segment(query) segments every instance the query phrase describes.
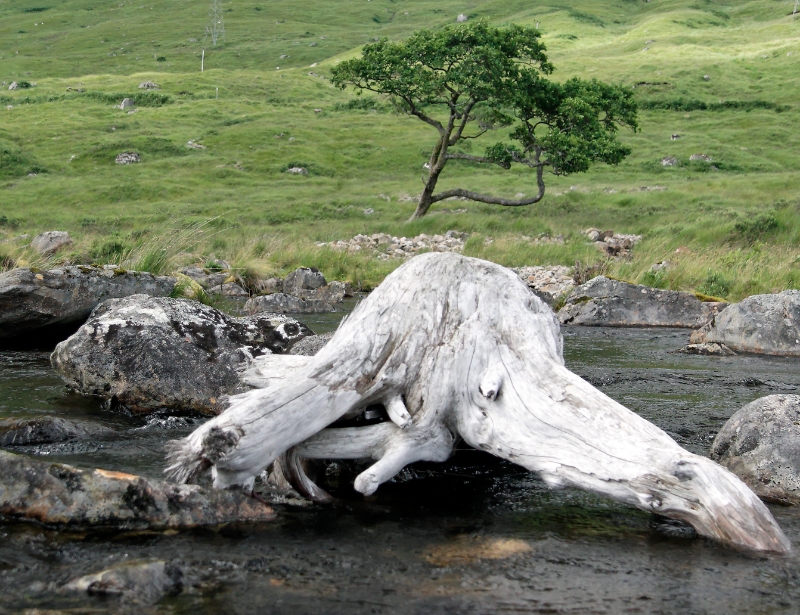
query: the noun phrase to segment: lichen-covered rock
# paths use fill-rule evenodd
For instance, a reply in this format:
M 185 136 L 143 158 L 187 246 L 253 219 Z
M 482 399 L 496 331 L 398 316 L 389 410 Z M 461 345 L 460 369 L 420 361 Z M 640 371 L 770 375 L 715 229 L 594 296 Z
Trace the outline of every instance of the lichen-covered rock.
M 32 332 L 45 328 L 57 335 L 61 326 L 76 325 L 88 317 L 93 308 L 105 300 L 139 294 L 155 296 L 168 296 L 172 291 L 177 281 L 171 277 L 158 277 L 146 272 L 127 271 L 113 266 L 96 267 L 84 266 L 66 266 L 46 271 L 39 271 L 29 268 L 19 268 L 0 274 L 0 340 L 28 335 Z
M 86 323 L 72 336 L 58 345 L 50 358 L 53 366 L 72 390 L 106 399 L 112 406 L 121 405 L 136 413 L 146 413 L 162 408 L 187 409 L 210 414 L 219 413 L 223 408 L 221 397 L 241 391 L 237 371 L 253 357 L 265 353 L 285 353 L 295 341 L 314 333 L 304 325 L 289 317 L 262 313 L 246 318 L 234 318 L 208 306 L 193 301 L 137 295 L 127 298 L 107 301 L 95 309 Z
M 302 314 L 336 312 L 334 306 L 328 302 L 316 299 L 303 299 L 283 293 L 274 293 L 269 295 L 263 295 L 251 298 L 245 304 L 245 311 L 251 314 L 255 314 L 261 312 L 268 312 L 284 314 Z
M 738 410 L 727 422 L 717 435 L 711 447 L 710 456 L 738 476 L 760 497 L 767 500 L 800 502 L 800 395 L 770 395 L 756 400 Z
M 112 527 L 124 529 L 159 529 L 210 526 L 233 522 L 252 522 L 272 520 L 275 516 L 273 510 L 239 491 L 223 491 L 203 488 L 197 485 L 179 485 L 128 474 L 100 469 L 88 470 L 0 451 L 0 515 L 8 519 L 34 521 L 48 525 L 78 527 Z
M 77 421 L 56 417 L 44 417 L 30 419 L 8 419 L 0 422 L 0 446 L 17 446 L 54 443 L 84 438 L 102 436 L 113 433 L 111 429 L 98 424 L 85 421 Z
M 45 255 L 52 255 L 63 247 L 72 243 L 72 240 L 68 232 L 62 231 L 47 231 L 36 236 L 31 242 L 31 247 L 40 254 Z
M 698 328 L 704 325 L 729 304 L 721 302 L 702 302 L 693 293 L 655 289 L 599 276 L 574 289 L 558 315 L 562 324 L 593 326 L 634 327 L 675 327 Z
M 800 291 L 792 290 L 774 294 L 750 296 L 739 303 L 731 305 L 699 330 L 693 333 L 690 339 L 690 343 L 721 343 L 737 351 L 762 354 L 792 356 L 800 356 Z

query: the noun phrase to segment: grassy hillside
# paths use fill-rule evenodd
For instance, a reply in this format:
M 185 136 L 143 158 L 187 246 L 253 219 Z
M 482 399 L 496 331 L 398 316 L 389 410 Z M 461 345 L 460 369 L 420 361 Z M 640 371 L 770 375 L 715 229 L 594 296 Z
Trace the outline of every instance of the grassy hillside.
M 300 264 L 320 266 L 327 274 L 372 286 L 396 264 L 316 248 L 315 243 L 376 231 L 409 236 L 455 229 L 474 232 L 466 252 L 510 265 L 599 261 L 602 255 L 579 234 L 589 225 L 644 235 L 631 260 L 611 263 L 612 274 L 662 287 L 691 288 L 736 299 L 751 293 L 800 287 L 800 19 L 791 18 L 793 4 L 771 0 L 738 1 L 588 0 L 576 3 L 397 1 L 225 1 L 226 40 L 214 47 L 204 37 L 208 3 L 177 0 L 102 2 L 87 0 L 6 0 L 0 4 L 0 82 L 27 81 L 33 87 L 0 94 L 0 255 L 35 263 L 24 236 L 51 229 L 69 230 L 77 240 L 71 260 L 99 261 L 142 256 L 163 248 L 171 267 L 216 255 L 262 272 L 280 272 Z M 420 173 L 434 135 L 419 121 L 394 114 L 381 100 L 332 89 L 326 77 L 332 64 L 357 52 L 358 46 L 377 37 L 402 38 L 416 29 L 452 23 L 458 14 L 540 26 L 560 79 L 576 75 L 635 86 L 641 106 L 641 132 L 622 134 L 634 153 L 619 167 L 597 166 L 588 174 L 549 179 L 546 199 L 531 208 L 506 209 L 469 202 L 440 203 L 421 221 L 405 224 L 421 188 Z M 467 187 L 509 195 L 535 190 L 531 174 L 450 164 L 439 187 Z M 544 233 L 565 235 L 565 245 L 538 245 L 525 238 Z M 115 154 L 128 149 L 142 154 L 141 164 L 114 165 Z M 675 264 L 665 274 L 653 275 L 649 266 L 666 258 Z M 137 99 L 135 114 L 113 107 L 126 96 Z M 294 164 L 308 168 L 309 176 L 291 176 L 284 171 Z M 162 87 L 147 94 L 136 86 L 147 79 Z M 681 163 L 666 169 L 659 162 L 669 154 Z M 691 154 L 707 154 L 714 162 L 689 162 Z M 206 48 L 205 71 L 199 73 L 201 49 Z M 186 146 L 191 139 L 206 149 Z

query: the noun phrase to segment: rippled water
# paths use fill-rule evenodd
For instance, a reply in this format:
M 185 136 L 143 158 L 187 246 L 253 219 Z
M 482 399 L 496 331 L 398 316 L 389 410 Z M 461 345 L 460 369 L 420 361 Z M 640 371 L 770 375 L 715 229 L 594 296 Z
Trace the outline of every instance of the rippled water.
M 64 533 L 28 525 L 0 525 L 0 613 L 29 608 L 100 612 L 253 613 L 722 613 L 797 613 L 800 606 L 800 558 L 796 556 L 761 556 L 727 549 L 641 511 L 577 491 L 551 492 L 530 473 L 469 449 L 460 452 L 448 464 L 419 464 L 370 498 L 362 498 L 343 485 L 335 507 L 279 508 L 279 520 L 266 526 L 177 533 Z M 715 433 L 733 412 L 747 402 L 770 393 L 800 391 L 798 360 L 747 356 L 720 358 L 672 354 L 689 337 L 686 330 L 572 328 L 565 330 L 566 365 L 612 397 L 663 428 L 688 450 L 705 455 Z M 140 419 L 105 413 L 97 402 L 68 394 L 50 368 L 46 352 L 0 352 L 0 418 L 53 414 L 99 421 L 119 432 L 101 441 L 35 447 L 26 450 L 80 466 L 127 470 L 157 477 L 163 464 L 162 442 L 189 432 L 198 421 L 192 417 Z M 162 558 L 183 568 L 187 584 L 182 593 L 146 607 L 54 592 L 54 588 L 75 576 L 95 572 L 119 561 Z M 787 535 L 800 549 L 800 511 L 795 507 L 770 507 Z M 335 328 L 340 314 L 305 319 L 319 332 Z

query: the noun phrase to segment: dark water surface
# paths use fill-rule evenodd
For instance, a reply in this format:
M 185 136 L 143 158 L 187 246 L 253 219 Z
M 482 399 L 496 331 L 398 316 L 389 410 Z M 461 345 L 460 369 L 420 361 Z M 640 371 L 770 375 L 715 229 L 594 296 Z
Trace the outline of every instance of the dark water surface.
M 418 464 L 366 500 L 342 486 L 339 503 L 331 507 L 278 507 L 279 520 L 265 526 L 173 533 L 65 533 L 25 524 L 0 525 L 0 612 L 143 613 L 592 613 L 736 614 L 800 613 L 800 557 L 742 553 L 693 536 L 691 532 L 641 511 L 575 490 L 551 492 L 529 472 L 468 449 L 445 464 Z M 566 365 L 612 397 L 663 428 L 685 448 L 705 455 L 716 432 L 733 412 L 746 403 L 769 393 L 800 391 L 800 361 L 746 356 L 724 358 L 691 356 L 669 353 L 687 342 L 687 330 L 569 328 L 565 332 Z M 104 440 L 16 449 L 84 467 L 102 467 L 159 477 L 163 464 L 163 440 L 187 434 L 201 420 L 191 417 L 139 419 L 103 411 L 97 402 L 66 393 L 59 378 L 51 370 L 46 352 L 0 352 L 0 418 L 57 415 L 94 420 L 118 431 Z M 67 580 L 125 561 L 162 559 L 182 568 L 187 583 L 182 593 L 149 606 L 56 591 Z M 770 507 L 789 538 L 800 550 L 800 510 L 796 507 Z M 324 315 L 307 322 L 320 332 L 334 328 L 340 315 Z

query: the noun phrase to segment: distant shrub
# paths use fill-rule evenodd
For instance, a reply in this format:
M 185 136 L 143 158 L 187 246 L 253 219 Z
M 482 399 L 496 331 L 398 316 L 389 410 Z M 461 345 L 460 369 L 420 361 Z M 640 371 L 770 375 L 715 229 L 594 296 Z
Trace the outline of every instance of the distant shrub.
M 24 9 L 23 8 L 23 12 L 28 13 L 38 13 L 46 11 L 50 9 L 50 7 L 32 7 Z
M 19 220 L 11 218 L 10 220 L 5 214 L 0 217 L 0 227 L 8 228 L 13 230 L 19 227 Z
M 697 99 L 676 98 L 663 100 L 639 100 L 639 108 L 645 110 L 667 110 L 684 112 L 697 111 L 715 111 L 734 110 L 751 111 L 755 109 L 765 109 L 780 112 L 790 109 L 790 107 L 763 100 L 753 100 L 749 101 L 731 100 L 714 103 L 707 103 Z
M 359 97 L 343 103 L 335 103 L 332 107 L 332 111 L 347 111 L 356 110 L 367 111 L 388 112 L 391 107 L 374 97 Z
M 23 89 L 29 89 L 33 86 L 32 85 L 31 83 L 27 81 L 22 80 L 17 82 L 17 84 L 18 88 Z
M 162 56 L 158 56 L 156 60 L 158 62 L 164 62 L 166 61 L 166 57 Z
M 698 289 L 701 293 L 715 297 L 726 297 L 730 292 L 732 285 L 731 281 L 720 274 L 709 270 L 707 277 Z
M 745 240 L 751 243 L 760 239 L 763 235 L 775 230 L 779 227 L 779 222 L 773 213 L 766 213 L 742 220 L 736 222 L 734 226 L 735 233 Z
M 658 271 L 647 271 L 642 278 L 642 284 L 653 288 L 667 288 L 668 284 L 668 280 L 662 269 Z

